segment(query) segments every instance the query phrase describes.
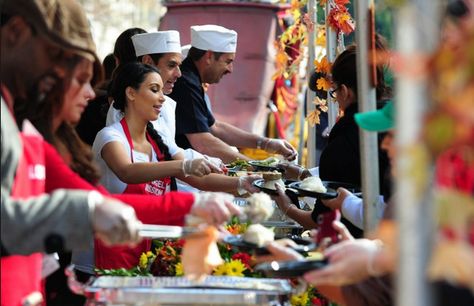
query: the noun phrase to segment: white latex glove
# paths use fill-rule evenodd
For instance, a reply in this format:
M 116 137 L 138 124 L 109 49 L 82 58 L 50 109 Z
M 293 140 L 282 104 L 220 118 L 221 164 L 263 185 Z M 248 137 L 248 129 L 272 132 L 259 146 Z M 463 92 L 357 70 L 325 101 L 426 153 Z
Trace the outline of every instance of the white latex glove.
M 96 192 L 91 192 L 89 195 L 89 201 L 92 217 L 92 224 L 95 235 L 107 245 L 122 245 L 124 244 L 133 245 L 139 242 L 140 238 L 138 234 L 139 227 L 141 223 L 136 217 L 135 212 L 133 208 L 116 200 L 110 198 L 106 198 Z
M 195 200 L 190 212 L 191 217 L 197 217 L 205 222 L 209 224 L 218 226 L 225 222 L 229 221 L 232 216 L 241 214 L 241 210 L 232 202 L 234 198 L 232 195 L 225 193 L 203 192 L 195 194 Z
M 205 158 L 216 166 L 220 168 L 221 169 L 225 168 L 225 165 L 221 159 L 216 157 L 212 157 L 207 155 L 204 155 L 204 159 Z
M 196 158 L 198 159 L 183 160 L 183 168 L 182 168 L 184 176 L 186 177 L 191 175 L 201 177 L 207 175 L 211 173 L 218 173 L 222 174 L 223 173 L 222 169 L 218 167 L 210 161 L 204 158 Z
M 291 161 L 295 159 L 297 155 L 297 151 L 296 150 L 290 143 L 285 140 L 279 139 L 269 139 L 265 146 L 265 150 L 268 152 L 281 154 L 286 160 L 290 160 Z
M 263 178 L 259 175 L 250 175 L 248 176 L 240 176 L 239 179 L 237 191 L 241 195 L 247 192 L 249 193 L 253 193 L 258 192 L 261 190 L 252 184 L 254 181 Z
M 379 241 L 366 239 L 357 239 L 353 240 L 346 240 L 330 247 L 324 251 L 324 255 L 329 259 L 329 265 L 319 270 L 312 271 L 305 274 L 304 279 L 308 282 L 314 285 L 334 285 L 338 286 L 352 284 L 359 282 L 371 276 L 377 276 L 381 275 L 383 271 L 370 271 L 374 262 L 374 258 L 381 250 L 381 245 Z

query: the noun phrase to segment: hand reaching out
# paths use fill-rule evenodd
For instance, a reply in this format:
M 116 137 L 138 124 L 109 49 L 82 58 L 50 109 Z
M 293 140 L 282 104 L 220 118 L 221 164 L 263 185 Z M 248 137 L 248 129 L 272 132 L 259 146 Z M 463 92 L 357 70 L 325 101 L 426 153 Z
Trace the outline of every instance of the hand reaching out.
M 214 163 L 205 158 L 198 158 L 196 159 L 183 160 L 183 172 L 184 176 L 188 176 L 192 175 L 200 177 L 207 175 L 211 173 L 217 173 L 222 174 L 223 172 L 221 168 Z
M 374 274 L 370 273 L 369 268 L 373 263 L 374 256 L 381 250 L 380 243 L 374 240 L 364 239 L 354 239 L 343 241 L 330 247 L 324 251 L 324 255 L 329 261 L 329 265 L 322 269 L 309 272 L 304 275 L 305 280 L 314 285 L 333 285 L 337 286 L 353 284 L 365 279 Z
M 288 239 L 282 239 L 270 243 L 266 246 L 267 250 L 272 254 L 268 255 L 257 256 L 256 260 L 259 264 L 261 262 L 276 261 L 300 260 L 305 258 L 300 254 L 287 246 L 296 245 L 292 240 Z
M 290 160 L 291 161 L 295 159 L 297 155 L 297 151 L 296 150 L 290 143 L 285 140 L 279 139 L 268 139 L 266 145 L 265 143 L 264 149 L 268 152 L 281 154 L 286 160 Z
M 232 202 L 234 197 L 232 195 L 224 193 L 204 192 L 195 194 L 195 202 L 194 203 L 190 212 L 191 216 L 197 217 L 202 220 L 209 224 L 218 226 L 230 220 L 233 215 L 237 215 L 241 214 L 241 210 Z
M 341 210 L 344 201 L 350 194 L 351 196 L 351 192 L 344 188 L 340 187 L 337 190 L 337 197 L 332 199 L 321 200 L 324 205 L 334 210 L 337 209 Z
M 113 199 L 102 197 L 99 193 L 91 192 L 89 197 L 92 208 L 92 225 L 96 235 L 100 239 L 107 245 L 122 245 L 124 244 L 133 245 L 141 240 L 138 234 L 139 227 L 141 223 L 136 217 L 135 212 L 132 207 Z
M 243 176 L 239 177 L 238 189 L 243 189 L 248 192 L 251 193 L 259 192 L 261 190 L 260 189 L 254 186 L 253 183 L 254 181 L 263 178 L 259 175 L 250 175 L 248 176 Z

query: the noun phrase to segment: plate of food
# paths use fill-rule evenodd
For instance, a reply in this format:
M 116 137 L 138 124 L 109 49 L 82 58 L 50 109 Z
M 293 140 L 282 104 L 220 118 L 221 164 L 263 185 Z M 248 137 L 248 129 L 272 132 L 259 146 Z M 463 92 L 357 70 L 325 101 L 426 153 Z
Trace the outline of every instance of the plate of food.
M 284 187 L 286 185 L 285 184 L 282 179 L 282 175 L 281 173 L 276 171 L 271 171 L 273 172 L 262 172 L 261 174 L 263 178 L 254 181 L 253 184 L 255 186 L 265 193 L 272 195 L 277 195 L 276 186 L 274 185 L 279 184 Z
M 274 261 L 260 264 L 255 267 L 255 270 L 263 272 L 267 277 L 276 278 L 288 278 L 299 277 L 310 271 L 318 269 L 325 267 L 328 263 L 327 259 L 311 259 L 307 260 L 287 261 Z
M 322 181 L 325 186 L 332 189 L 337 190 L 337 188 L 341 187 L 346 189 L 355 195 L 355 196 L 362 197 L 362 193 L 360 187 L 353 184 L 341 182 L 333 181 Z
M 264 160 L 258 160 L 248 161 L 248 164 L 252 166 L 255 170 L 260 171 L 275 171 L 284 172 L 284 170 L 278 167 L 280 160 L 274 157 L 270 157 Z
M 254 243 L 245 241 L 244 239 L 244 235 L 231 235 L 226 237 L 225 237 L 223 241 L 231 246 L 236 248 L 240 251 L 252 253 L 256 255 L 266 255 L 270 254 L 270 253 L 265 246 L 260 246 Z M 311 240 L 301 238 L 297 240 L 293 240 L 295 243 L 295 245 L 289 245 L 290 248 L 301 254 L 304 254 L 308 252 L 312 251 L 316 249 L 316 244 Z M 291 239 L 290 237 L 285 239 Z
M 302 181 L 289 184 L 288 187 L 294 189 L 298 192 L 300 196 L 304 196 L 322 199 L 329 199 L 337 197 L 338 193 L 334 187 L 329 185 L 328 182 L 321 181 L 319 177 L 313 176 L 307 178 Z
M 229 173 L 227 174 L 232 174 L 237 172 L 238 171 L 250 171 L 254 170 L 253 168 L 247 161 L 238 159 L 228 164 L 225 164 L 226 169 L 225 172 Z

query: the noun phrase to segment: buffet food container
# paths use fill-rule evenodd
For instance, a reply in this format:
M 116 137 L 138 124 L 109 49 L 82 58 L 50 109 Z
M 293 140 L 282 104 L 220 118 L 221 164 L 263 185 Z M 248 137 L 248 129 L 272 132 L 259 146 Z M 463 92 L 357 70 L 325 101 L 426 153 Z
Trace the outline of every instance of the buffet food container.
M 80 293 L 86 296 L 87 300 L 86 306 L 112 305 L 116 306 L 123 305 L 155 306 L 180 305 L 256 305 L 289 306 L 292 287 L 287 280 L 278 279 L 216 276 L 208 276 L 200 281 L 193 281 L 183 277 L 127 277 L 105 276 L 98 277 L 86 284 L 80 286 L 69 273 L 69 284 L 73 292 Z

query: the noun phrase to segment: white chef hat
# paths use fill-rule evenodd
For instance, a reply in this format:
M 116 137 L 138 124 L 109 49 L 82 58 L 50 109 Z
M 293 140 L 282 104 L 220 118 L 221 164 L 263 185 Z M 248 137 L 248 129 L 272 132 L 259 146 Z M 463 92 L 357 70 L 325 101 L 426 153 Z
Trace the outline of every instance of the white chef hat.
M 185 58 L 186 58 L 191 47 L 191 44 L 188 44 L 181 47 L 181 53 L 184 59 Z
M 213 25 L 201 25 L 199 26 L 191 26 L 191 45 L 196 48 L 203 50 L 208 50 L 216 52 L 231 53 L 235 53 L 237 44 L 237 32 L 232 30 L 227 29 L 221 26 Z
M 178 31 L 171 30 L 169 31 L 161 31 L 148 33 L 138 34 L 131 37 L 134 46 L 135 52 L 137 57 L 143 55 L 161 53 L 181 53 L 180 35 Z

